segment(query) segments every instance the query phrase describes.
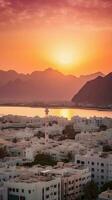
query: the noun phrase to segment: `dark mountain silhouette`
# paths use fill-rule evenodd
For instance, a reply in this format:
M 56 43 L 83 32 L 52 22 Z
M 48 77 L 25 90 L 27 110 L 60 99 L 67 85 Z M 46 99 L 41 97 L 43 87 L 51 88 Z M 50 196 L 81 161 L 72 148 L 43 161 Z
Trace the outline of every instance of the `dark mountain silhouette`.
M 27 75 L 21 74 L 23 73 L 20 74 L 13 70 L 6 71 L 0 70 L 0 86 L 6 84 L 10 81 L 14 81 L 20 77 L 21 77 L 21 81 L 23 78 L 23 80 L 27 78 Z
M 32 101 L 62 101 L 66 100 L 66 101 L 70 100 L 72 95 L 77 93 L 82 86 L 89 80 L 93 79 L 100 75 L 103 76 L 103 74 L 99 72 L 97 73 L 85 76 L 78 77 L 71 75 L 65 75 L 57 71 L 50 68 L 44 71 L 34 71 L 33 73 L 29 74 L 21 74 L 11 70 L 9 71 L 0 71 L 0 102 L 16 102 L 23 101 L 27 102 Z
M 95 79 L 88 82 L 84 85 L 78 93 L 74 96 L 72 100 L 75 104 L 75 105 L 82 106 L 105 106 L 112 106 L 112 73 L 109 73 L 107 76 L 103 77 L 100 76 Z

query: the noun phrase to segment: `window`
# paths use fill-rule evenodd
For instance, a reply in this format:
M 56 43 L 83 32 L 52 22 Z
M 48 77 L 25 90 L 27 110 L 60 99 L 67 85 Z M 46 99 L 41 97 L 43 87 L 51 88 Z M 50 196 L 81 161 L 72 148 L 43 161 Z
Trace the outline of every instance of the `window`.
M 101 176 L 101 179 L 104 179 L 104 176 Z
M 42 190 L 42 200 L 44 200 L 44 187 Z
M 94 168 L 92 168 L 91 171 L 94 171 Z
M 80 163 L 80 160 L 77 160 L 77 163 Z
M 25 197 L 21 196 L 20 195 L 20 200 L 25 200 Z
M 49 187 L 47 187 L 46 190 L 47 192 L 49 189 Z
M 104 166 L 104 163 L 101 163 L 101 166 Z
M 28 193 L 31 194 L 31 190 L 29 190 Z
M 19 189 L 16 189 L 16 192 L 19 192 Z
M 102 174 L 104 171 L 104 169 L 101 169 Z
M 94 165 L 94 162 L 90 163 L 93 165 Z
M 24 193 L 24 189 L 22 189 L 22 193 Z
M 94 178 L 94 174 L 92 174 L 92 178 Z
M 98 161 L 97 164 L 98 165 L 99 165 Z
M 46 195 L 47 200 L 49 197 L 49 195 Z

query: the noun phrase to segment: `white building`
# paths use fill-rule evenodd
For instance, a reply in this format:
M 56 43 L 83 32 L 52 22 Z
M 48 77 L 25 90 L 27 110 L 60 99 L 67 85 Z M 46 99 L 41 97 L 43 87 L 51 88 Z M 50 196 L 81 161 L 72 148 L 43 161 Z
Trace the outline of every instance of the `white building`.
M 73 155 L 79 151 L 83 151 L 86 149 L 80 144 L 74 142 L 76 141 L 72 140 L 69 140 L 69 139 L 62 141 L 57 141 L 50 139 L 49 138 L 49 142 L 45 144 L 44 140 L 43 138 L 39 139 L 37 138 L 33 138 L 31 141 L 31 145 L 25 149 L 25 150 L 24 154 L 26 159 L 31 160 L 31 161 L 35 159 L 33 158 L 39 153 L 45 153 L 51 155 L 55 160 L 60 161 L 61 161 L 68 158 L 68 155 L 69 153 Z
M 42 174 L 38 175 L 34 174 L 30 175 L 27 174 L 23 176 L 15 179 L 9 182 L 7 182 L 5 183 L 5 187 L 7 190 L 7 197 L 3 199 L 6 200 L 38 200 L 36 199 L 41 200 L 61 200 L 61 180 L 60 178 L 46 175 L 46 176 Z
M 16 170 L 15 167 L 10 167 L 12 168 L 0 168 L 0 184 L 2 184 L 7 181 L 11 179 L 13 179 L 19 176 L 20 176 L 21 172 L 21 171 Z
M 82 164 L 88 167 L 89 167 L 90 171 L 91 171 L 92 179 L 93 180 L 96 182 L 99 187 L 103 186 L 105 182 L 111 181 L 112 179 L 112 154 L 104 153 L 95 153 L 94 151 L 90 151 L 86 154 L 85 155 L 81 155 L 77 154 L 75 157 L 75 163 L 80 164 Z
M 88 132 L 97 132 L 95 131 L 99 130 L 100 126 L 104 125 L 108 127 L 106 128 L 112 128 L 112 119 L 110 118 L 93 117 L 87 118 L 82 118 L 78 116 L 74 116 L 71 120 L 71 121 L 74 125 L 74 129 L 79 131 Z
M 104 192 L 103 192 L 100 194 L 98 199 L 101 200 L 112 200 L 112 190 L 108 190 Z
M 81 166 L 76 166 L 71 163 L 70 165 L 70 163 L 63 165 L 63 163 L 59 163 L 59 165 L 53 169 L 48 170 L 47 174 L 52 174 L 56 176 L 61 178 L 61 189 L 62 191 L 61 196 L 62 200 L 74 200 L 79 197 L 83 197 L 83 191 L 84 187 L 87 183 L 91 181 L 91 174 L 88 168 Z
M 75 142 L 77 142 L 85 146 L 89 146 L 87 145 L 93 146 L 93 147 L 97 145 L 99 146 L 103 144 L 110 145 L 112 145 L 112 129 L 107 129 L 106 131 L 96 132 L 91 133 L 87 132 L 86 133 L 82 132 L 82 133 L 76 135 L 75 138 Z
M 4 188 L 1 184 L 0 189 L 0 200 L 3 200 L 7 198 L 7 192 L 6 188 Z
M 90 171 L 87 167 L 81 166 L 77 166 L 71 163 L 69 163 L 65 164 L 61 162 L 56 165 L 58 166 L 50 167 L 52 166 L 43 167 L 39 167 L 35 166 L 31 168 L 22 168 L 24 167 L 5 169 L 1 169 L 2 173 L 1 174 L 1 182 L 2 186 L 1 189 L 1 193 L 0 193 L 3 198 L 2 200 L 8 200 L 6 199 L 13 200 L 38 200 L 70 200 L 75 199 L 78 197 L 82 197 L 83 195 L 83 189 L 86 184 L 86 183 L 91 181 L 91 175 Z M 5 189 L 5 193 L 3 192 Z

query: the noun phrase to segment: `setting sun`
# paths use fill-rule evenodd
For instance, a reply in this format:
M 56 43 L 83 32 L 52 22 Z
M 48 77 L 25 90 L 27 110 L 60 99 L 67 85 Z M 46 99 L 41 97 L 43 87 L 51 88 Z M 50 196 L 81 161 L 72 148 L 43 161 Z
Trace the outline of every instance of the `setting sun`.
M 50 67 L 59 71 L 65 74 L 72 74 L 78 76 L 91 73 L 95 71 L 101 71 L 104 73 L 110 72 L 112 64 L 112 43 L 112 29 L 111 24 L 112 12 L 110 12 L 111 8 L 111 0 L 107 3 L 102 0 L 92 1 L 92 0 L 85 2 L 85 0 L 80 1 L 78 0 L 59 0 L 55 1 L 51 0 L 31 0 L 21 0 L 17 1 L 11 0 L 0 0 L 0 18 L 1 16 L 0 25 L 0 69 L 5 70 L 13 69 L 18 72 L 27 73 L 31 73 L 38 70 L 42 71 Z
M 72 69 L 73 66 L 77 65 L 77 63 L 78 63 L 80 59 L 78 53 L 72 45 L 62 44 L 64 45 L 59 45 L 55 46 L 57 45 L 52 46 L 50 51 L 49 52 L 49 60 L 52 60 L 52 64 L 50 65 L 54 64 L 52 65 L 56 66 L 56 68 L 60 70 L 62 69 L 64 73 L 65 72 L 71 69 Z
M 0 0 L 0 200 L 68 200 L 89 199 L 93 200 L 104 199 L 109 195 L 111 200 L 111 190 L 103 191 L 105 185 L 112 187 L 112 182 L 108 184 L 112 177 L 112 91 L 112 0 Z
M 62 64 L 60 65 L 64 65 L 73 64 L 74 60 L 74 57 L 73 52 L 69 51 L 70 50 L 67 51 L 63 49 L 62 51 L 58 51 L 57 56 L 56 54 L 57 59 L 57 63 Z

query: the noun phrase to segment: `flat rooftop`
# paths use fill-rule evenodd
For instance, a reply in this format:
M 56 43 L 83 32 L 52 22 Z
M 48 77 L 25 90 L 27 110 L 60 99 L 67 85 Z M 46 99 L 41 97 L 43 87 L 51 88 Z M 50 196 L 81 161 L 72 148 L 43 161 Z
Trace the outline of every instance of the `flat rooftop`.
M 26 183 L 32 183 L 43 182 L 47 182 L 55 179 L 53 178 L 55 177 L 48 175 L 50 176 L 46 175 L 48 176 L 38 175 L 34 175 L 36 174 L 32 175 L 26 174 L 27 175 L 23 175 L 21 176 L 16 178 L 9 183 L 13 182 L 12 183 L 14 182 L 19 183 L 23 183 L 21 182 Z

